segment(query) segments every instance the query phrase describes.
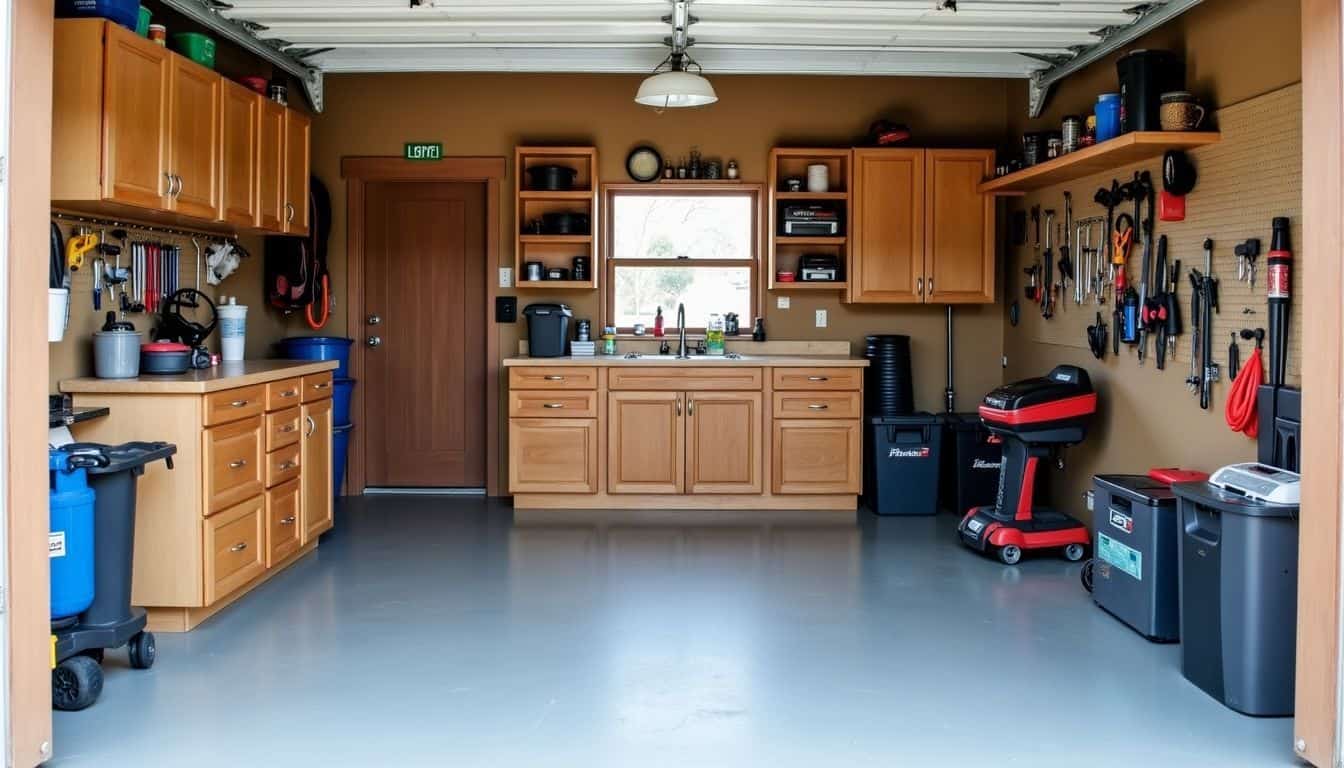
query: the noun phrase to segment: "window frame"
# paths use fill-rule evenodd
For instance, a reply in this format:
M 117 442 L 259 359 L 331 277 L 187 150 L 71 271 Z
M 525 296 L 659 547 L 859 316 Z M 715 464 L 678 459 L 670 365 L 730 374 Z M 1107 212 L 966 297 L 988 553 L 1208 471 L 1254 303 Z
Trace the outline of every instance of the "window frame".
M 604 280 L 601 303 L 603 327 L 614 323 L 615 311 L 616 270 L 617 266 L 722 267 L 740 268 L 746 266 L 749 270 L 749 298 L 750 316 L 741 320 L 746 328 L 760 315 L 763 253 L 762 217 L 763 186 L 757 183 L 739 182 L 701 182 L 606 183 L 601 185 L 602 226 L 601 249 Z M 637 195 L 673 197 L 698 196 L 749 197 L 752 218 L 750 229 L 752 258 L 748 259 L 621 259 L 614 257 L 614 201 L 616 197 Z M 670 335 L 677 332 L 675 307 L 665 308 L 664 321 L 665 332 Z M 704 334 L 706 327 L 687 325 L 687 334 Z M 616 327 L 618 336 L 634 336 L 632 327 Z M 644 337 L 651 337 L 652 327 L 651 322 Z

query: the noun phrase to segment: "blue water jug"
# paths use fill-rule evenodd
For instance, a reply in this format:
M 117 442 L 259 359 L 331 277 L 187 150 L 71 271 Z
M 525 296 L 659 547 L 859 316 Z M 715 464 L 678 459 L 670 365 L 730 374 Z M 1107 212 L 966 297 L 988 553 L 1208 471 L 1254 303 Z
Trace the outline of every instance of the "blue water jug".
M 87 484 L 86 469 L 72 462 L 70 454 L 58 449 L 49 452 L 50 487 L 49 494 L 49 527 L 50 609 L 52 620 L 78 615 L 90 606 L 94 597 L 94 511 L 95 493 Z
M 1095 109 L 1096 125 L 1096 132 L 1095 141 L 1099 143 L 1115 138 L 1120 134 L 1121 125 L 1120 114 L 1121 105 L 1120 94 L 1116 93 L 1104 93 L 1099 95 Z

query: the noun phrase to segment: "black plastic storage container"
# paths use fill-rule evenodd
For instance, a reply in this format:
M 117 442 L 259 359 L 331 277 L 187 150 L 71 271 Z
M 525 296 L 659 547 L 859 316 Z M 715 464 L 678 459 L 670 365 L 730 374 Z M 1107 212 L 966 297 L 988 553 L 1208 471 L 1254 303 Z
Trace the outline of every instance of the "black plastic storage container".
M 1257 403 L 1259 417 L 1258 456 L 1259 463 L 1293 472 L 1299 472 L 1301 421 L 1301 389 L 1263 385 L 1258 388 Z
M 877 417 L 870 420 L 866 467 L 865 504 L 877 515 L 935 515 L 938 510 L 939 462 L 942 437 L 942 428 L 939 418 L 931 414 L 922 413 L 901 417 L 885 418 Z
M 1002 466 L 1002 441 L 989 433 L 977 413 L 946 413 L 939 416 L 944 426 L 941 462 L 940 493 L 940 506 L 962 516 L 973 507 L 994 505 Z
M 1171 51 L 1138 49 L 1133 51 L 1119 59 L 1117 63 L 1121 98 L 1120 128 L 1121 134 L 1136 131 L 1161 131 L 1160 116 L 1160 98 L 1163 93 L 1184 90 L 1184 69 L 1182 60 Z
M 1178 483 L 1171 488 L 1179 500 L 1182 531 L 1180 558 L 1180 629 L 1183 676 L 1233 710 L 1252 716 L 1292 716 L 1294 709 L 1299 507 L 1267 504 L 1202 483 Z
M 1140 475 L 1099 475 L 1094 478 L 1094 564 L 1092 597 L 1096 604 L 1150 640 L 1161 642 L 1173 642 L 1179 640 L 1179 515 L 1176 498 L 1167 484 Z
M 865 415 L 872 417 L 899 417 L 914 413 L 911 362 L 910 337 L 906 335 L 870 335 L 866 337 L 865 357 L 869 362 L 865 375 Z
M 569 337 L 569 327 L 572 316 L 571 310 L 564 304 L 530 304 L 524 310 L 528 328 L 529 356 L 538 358 L 551 357 L 560 357 L 566 354 Z

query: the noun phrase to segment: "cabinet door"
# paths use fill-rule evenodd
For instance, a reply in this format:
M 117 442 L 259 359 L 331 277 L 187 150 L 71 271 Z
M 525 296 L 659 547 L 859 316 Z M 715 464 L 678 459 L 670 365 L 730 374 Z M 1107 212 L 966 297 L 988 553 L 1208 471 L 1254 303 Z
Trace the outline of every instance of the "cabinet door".
M 250 228 L 255 226 L 258 213 L 258 188 L 257 181 L 261 95 L 237 84 L 224 79 L 221 100 L 221 207 L 218 219 L 239 227 Z
M 102 193 L 105 200 L 161 210 L 168 206 L 167 150 L 170 54 L 166 49 L 115 24 L 105 24 L 107 38 L 105 47 Z
M 994 154 L 992 150 L 928 150 L 926 163 L 925 252 L 925 294 L 929 303 L 993 303 L 995 288 L 995 197 L 977 192 L 978 185 L 993 172 Z
M 266 567 L 273 567 L 301 548 L 298 513 L 301 503 L 301 484 L 295 480 L 267 491 L 265 495 L 265 504 L 267 539 Z
M 302 544 L 306 545 L 333 526 L 332 441 L 332 400 L 328 398 L 302 406 L 304 434 L 301 443 L 300 474 L 303 488 L 300 509 L 300 518 L 303 522 L 302 529 Z
M 308 206 L 310 173 L 309 162 L 311 121 L 307 116 L 292 109 L 285 109 L 285 131 L 284 214 L 284 231 L 289 234 L 307 235 L 309 230 L 309 210 Z
M 773 492 L 779 494 L 855 494 L 861 491 L 861 422 L 856 420 L 796 420 L 776 419 L 774 423 L 772 451 L 773 457 Z
M 608 396 L 608 493 L 681 494 L 684 488 L 684 395 L 679 392 L 611 392 Z
M 735 493 L 758 494 L 762 492 L 762 442 L 763 438 L 762 397 L 761 392 L 688 392 L 686 396 L 686 488 L 689 493 Z
M 925 238 L 925 150 L 876 150 L 854 150 L 852 203 L 850 301 L 872 303 L 917 303 L 923 300 Z
M 509 490 L 514 493 L 596 493 L 598 489 L 597 471 L 598 453 L 598 421 L 594 418 L 514 418 L 509 421 Z
M 168 170 L 177 177 L 177 188 L 171 197 L 170 208 L 184 215 L 210 220 L 217 219 L 219 210 L 220 106 L 221 76 L 180 56 L 172 56 L 170 62 L 169 151 Z
M 256 224 L 258 228 L 271 232 L 282 232 L 285 215 L 284 198 L 284 182 L 285 166 L 284 141 L 286 108 L 268 99 L 262 99 L 259 114 L 257 180 L 259 209 Z

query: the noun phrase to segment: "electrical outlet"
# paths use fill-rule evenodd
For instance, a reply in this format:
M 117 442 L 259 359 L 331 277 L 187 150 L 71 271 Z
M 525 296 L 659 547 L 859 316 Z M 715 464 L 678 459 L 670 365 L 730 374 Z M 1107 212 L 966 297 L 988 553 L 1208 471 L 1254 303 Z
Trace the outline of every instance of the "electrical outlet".
M 823 328 L 827 327 L 828 321 L 828 314 L 826 309 L 819 309 L 815 311 L 815 327 L 819 328 Z
M 497 271 L 499 272 L 498 283 L 498 288 L 509 288 L 513 287 L 513 269 L 510 267 L 502 267 Z
M 786 296 L 777 296 L 777 309 L 790 309 L 790 297 Z

